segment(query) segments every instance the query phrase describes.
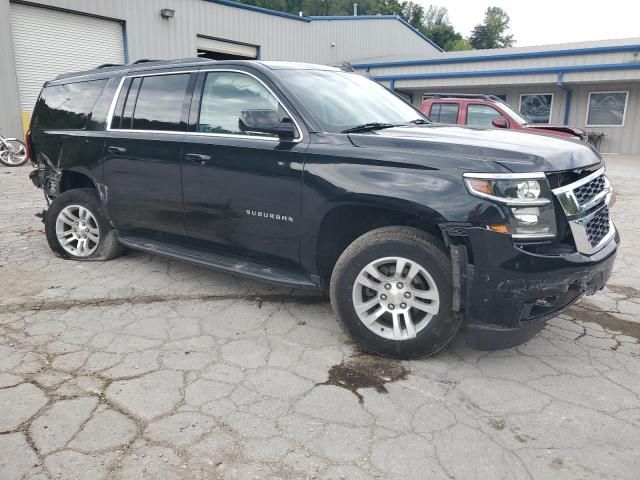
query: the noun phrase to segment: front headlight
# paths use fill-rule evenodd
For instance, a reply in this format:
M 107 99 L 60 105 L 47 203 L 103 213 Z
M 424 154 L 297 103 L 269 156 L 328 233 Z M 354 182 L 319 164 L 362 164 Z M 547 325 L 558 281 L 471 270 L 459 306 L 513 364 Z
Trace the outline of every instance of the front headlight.
M 536 239 L 553 238 L 556 234 L 556 225 L 552 199 L 553 194 L 543 173 L 521 174 L 486 174 L 464 173 L 465 184 L 470 193 L 476 196 L 494 201 L 503 205 L 509 221 L 509 225 L 491 226 L 486 226 L 493 230 L 511 234 L 514 238 L 527 239 Z

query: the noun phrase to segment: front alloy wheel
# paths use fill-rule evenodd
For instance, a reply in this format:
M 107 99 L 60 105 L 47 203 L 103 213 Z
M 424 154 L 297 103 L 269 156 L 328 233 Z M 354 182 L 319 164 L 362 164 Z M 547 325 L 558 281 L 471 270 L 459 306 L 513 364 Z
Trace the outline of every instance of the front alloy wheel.
M 333 269 L 330 282 L 330 295 L 332 308 L 344 328 L 365 351 L 395 358 L 407 359 L 433 355 L 449 343 L 460 327 L 462 316 L 452 310 L 453 295 L 451 262 L 441 240 L 424 231 L 406 226 L 389 226 L 371 230 L 355 240 L 343 251 Z
M 439 293 L 434 280 L 425 268 L 417 262 L 401 257 L 386 257 L 374 261 L 365 266 L 357 277 L 352 292 L 354 307 L 359 319 L 370 330 L 383 338 L 400 341 L 415 338 L 417 334 L 426 327 L 439 310 Z

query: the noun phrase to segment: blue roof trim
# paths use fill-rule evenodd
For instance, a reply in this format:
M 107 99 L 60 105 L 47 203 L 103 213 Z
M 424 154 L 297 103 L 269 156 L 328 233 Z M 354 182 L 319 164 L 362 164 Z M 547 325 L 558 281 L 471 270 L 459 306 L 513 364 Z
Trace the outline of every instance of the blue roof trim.
M 235 8 L 243 9 L 269 15 L 277 16 L 294 20 L 306 22 L 310 22 L 311 21 L 309 17 L 303 17 L 285 12 L 270 9 L 236 2 L 229 0 L 207 0 L 207 1 L 218 4 Z
M 433 47 L 440 52 L 445 52 L 442 48 L 418 30 L 410 24 L 403 18 L 397 15 L 360 15 L 358 16 L 313 16 L 305 17 L 315 21 L 345 20 L 386 20 L 386 19 L 399 21 L 408 28 Z
M 311 16 L 305 17 L 314 20 L 360 20 L 383 19 L 394 19 L 401 18 L 396 15 L 360 15 L 358 16 Z
M 416 74 L 382 75 L 372 76 L 371 78 L 378 81 L 390 81 L 424 79 L 458 78 L 479 77 L 488 77 L 531 74 L 538 74 L 553 73 L 558 74 L 576 72 L 601 71 L 614 70 L 640 69 L 640 62 L 635 62 L 631 63 L 604 64 L 586 65 L 562 66 L 497 70 L 475 71 L 447 72 Z
M 430 65 L 458 63 L 468 63 L 501 60 L 537 58 L 541 58 L 561 56 L 582 55 L 597 53 L 613 53 L 635 51 L 640 51 L 640 44 L 635 44 L 631 45 L 619 45 L 556 50 L 498 54 L 474 56 L 441 58 L 385 62 L 378 62 L 354 64 L 351 66 L 355 69 L 362 69 L 392 67 Z

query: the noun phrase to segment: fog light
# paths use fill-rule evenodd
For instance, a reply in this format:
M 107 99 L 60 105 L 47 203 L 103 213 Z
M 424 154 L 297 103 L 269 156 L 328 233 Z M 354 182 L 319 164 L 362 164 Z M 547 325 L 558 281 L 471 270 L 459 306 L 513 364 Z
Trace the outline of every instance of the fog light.
M 525 208 L 513 208 L 512 211 L 515 218 L 518 222 L 527 225 L 532 225 L 538 223 L 539 219 L 540 212 L 538 208 L 532 207 Z

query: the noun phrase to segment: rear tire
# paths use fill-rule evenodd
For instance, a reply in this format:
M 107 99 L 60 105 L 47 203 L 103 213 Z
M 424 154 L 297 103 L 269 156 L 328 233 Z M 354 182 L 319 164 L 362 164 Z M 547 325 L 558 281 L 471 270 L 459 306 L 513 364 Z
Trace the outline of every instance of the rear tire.
M 330 296 L 333 310 L 346 331 L 368 352 L 399 359 L 410 359 L 433 355 L 449 343 L 460 328 L 461 316 L 452 312 L 452 280 L 451 265 L 444 246 L 438 239 L 420 230 L 406 227 L 384 227 L 369 232 L 355 240 L 342 254 L 335 265 L 331 279 Z
M 103 210 L 101 202 L 96 191 L 90 188 L 68 190 L 55 198 L 46 214 L 45 223 L 45 230 L 48 243 L 51 249 L 63 258 L 84 261 L 104 261 L 119 255 L 123 250 L 122 245 L 118 242 L 116 233 L 111 227 Z

